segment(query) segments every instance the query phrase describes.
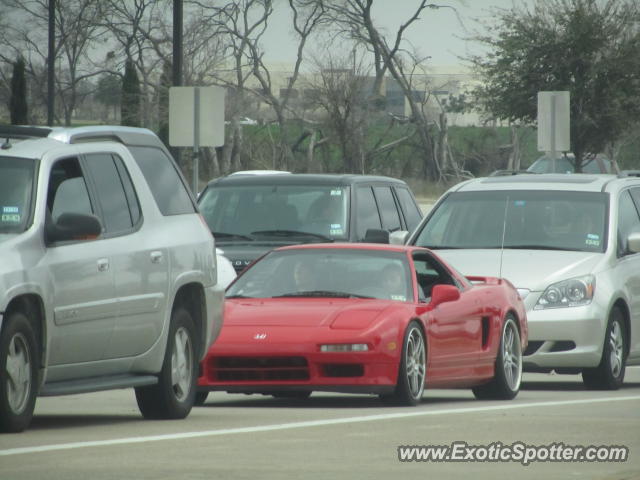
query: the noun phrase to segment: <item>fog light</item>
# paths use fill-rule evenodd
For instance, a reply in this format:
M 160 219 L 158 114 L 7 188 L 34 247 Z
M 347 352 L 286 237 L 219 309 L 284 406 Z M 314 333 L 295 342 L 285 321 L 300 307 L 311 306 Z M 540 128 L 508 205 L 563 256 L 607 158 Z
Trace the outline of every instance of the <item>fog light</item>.
M 320 352 L 361 352 L 368 351 L 368 344 L 326 344 L 320 346 Z

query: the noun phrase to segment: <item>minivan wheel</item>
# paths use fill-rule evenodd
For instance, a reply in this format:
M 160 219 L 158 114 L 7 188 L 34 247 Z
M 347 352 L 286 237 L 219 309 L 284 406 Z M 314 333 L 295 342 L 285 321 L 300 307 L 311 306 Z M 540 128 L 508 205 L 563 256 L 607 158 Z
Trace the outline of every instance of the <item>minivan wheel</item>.
M 192 319 L 188 311 L 182 307 L 174 308 L 171 320 L 167 346 L 162 370 L 159 375 L 158 384 L 146 387 L 136 387 L 136 398 L 140 411 L 145 418 L 156 419 L 176 419 L 185 418 L 193 408 L 196 392 L 197 364 L 194 341 L 194 328 Z
M 620 308 L 614 307 L 611 312 L 606 330 L 602 356 L 600 363 L 597 367 L 593 368 L 584 369 L 582 373 L 583 381 L 585 385 L 588 389 L 599 390 L 618 390 L 623 384 L 626 366 L 626 348 L 627 334 L 625 326 L 623 313 Z
M 24 314 L 20 312 L 13 312 L 6 316 L 0 339 L 0 432 L 20 432 L 26 429 L 31 421 L 35 405 L 37 389 L 37 366 L 38 350 L 32 325 Z

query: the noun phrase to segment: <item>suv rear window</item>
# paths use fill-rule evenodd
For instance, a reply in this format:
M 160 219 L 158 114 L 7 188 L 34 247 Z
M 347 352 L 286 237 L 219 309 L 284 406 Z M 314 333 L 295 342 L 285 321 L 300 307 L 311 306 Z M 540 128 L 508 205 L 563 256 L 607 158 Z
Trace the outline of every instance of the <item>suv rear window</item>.
M 185 185 L 180 176 L 173 161 L 161 149 L 150 147 L 128 146 L 141 170 L 160 210 L 163 215 L 172 215 L 194 213 L 195 209 Z

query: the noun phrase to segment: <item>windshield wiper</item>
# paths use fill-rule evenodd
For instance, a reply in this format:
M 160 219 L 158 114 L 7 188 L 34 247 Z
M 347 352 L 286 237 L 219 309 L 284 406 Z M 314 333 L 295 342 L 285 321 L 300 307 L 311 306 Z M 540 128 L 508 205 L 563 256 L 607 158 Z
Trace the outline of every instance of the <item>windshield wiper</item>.
M 253 241 L 256 239 L 254 239 L 249 236 L 241 234 L 222 232 L 217 232 L 211 231 L 214 236 L 214 237 L 227 238 L 235 238 L 245 240 Z
M 317 290 L 311 291 L 293 292 L 275 296 L 272 298 L 293 297 L 319 297 L 342 298 L 375 298 L 373 297 L 367 296 L 344 292 Z
M 280 237 L 310 236 L 320 239 L 327 242 L 333 242 L 333 239 L 320 234 L 309 232 L 300 231 L 292 230 L 263 230 L 251 232 L 251 235 L 260 235 Z

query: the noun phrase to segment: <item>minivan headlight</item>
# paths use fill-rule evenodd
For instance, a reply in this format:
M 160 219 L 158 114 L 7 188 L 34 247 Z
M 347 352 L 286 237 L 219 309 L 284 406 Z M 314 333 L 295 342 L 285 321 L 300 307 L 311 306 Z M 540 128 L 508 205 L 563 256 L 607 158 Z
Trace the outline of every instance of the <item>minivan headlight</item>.
M 543 292 L 533 310 L 553 308 L 571 307 L 587 305 L 592 301 L 595 289 L 595 277 L 592 275 L 579 277 L 555 283 L 551 285 Z

